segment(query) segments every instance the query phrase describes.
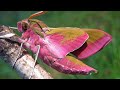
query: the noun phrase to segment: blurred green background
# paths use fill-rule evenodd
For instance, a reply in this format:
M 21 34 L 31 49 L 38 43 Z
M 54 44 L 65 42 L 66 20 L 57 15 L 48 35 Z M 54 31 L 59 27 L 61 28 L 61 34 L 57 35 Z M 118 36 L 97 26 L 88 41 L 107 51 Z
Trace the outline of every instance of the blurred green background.
M 119 79 L 120 77 L 120 37 L 119 38 L 120 32 L 120 11 L 50 11 L 44 15 L 36 18 L 39 19 L 43 21 L 50 27 L 70 27 L 89 28 L 95 28 L 102 29 L 112 35 L 113 39 L 111 43 L 100 52 L 94 55 L 83 61 L 83 62 L 96 69 L 100 72 L 96 74 L 92 73 L 94 74 L 83 76 L 85 75 L 69 75 L 57 72 L 57 71 L 51 68 L 42 62 L 40 60 L 40 63 L 54 78 L 59 79 Z M 37 11 L 0 11 L 0 25 L 4 25 L 9 26 L 16 27 L 17 22 L 24 19 L 29 17 L 32 14 L 36 12 Z M 20 79 L 19 75 L 17 74 L 15 70 L 14 70 L 7 64 L 4 61 L 0 60 L 0 79 Z

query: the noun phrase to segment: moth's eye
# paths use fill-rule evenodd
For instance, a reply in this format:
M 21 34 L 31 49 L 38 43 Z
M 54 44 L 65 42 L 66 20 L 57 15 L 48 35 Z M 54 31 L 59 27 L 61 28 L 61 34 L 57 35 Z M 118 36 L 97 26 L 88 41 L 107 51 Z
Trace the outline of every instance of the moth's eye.
M 29 24 L 25 22 L 22 22 L 22 31 L 25 32 L 28 28 L 29 30 Z

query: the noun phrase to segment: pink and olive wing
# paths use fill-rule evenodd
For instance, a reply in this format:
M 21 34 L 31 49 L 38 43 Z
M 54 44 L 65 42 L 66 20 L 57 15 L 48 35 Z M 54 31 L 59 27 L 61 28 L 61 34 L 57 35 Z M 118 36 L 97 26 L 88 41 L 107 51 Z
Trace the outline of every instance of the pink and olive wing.
M 89 38 L 84 45 L 80 48 L 73 52 L 71 53 L 73 54 L 79 58 L 80 59 L 84 59 L 96 53 L 105 47 L 112 39 L 111 35 L 110 35 L 107 33 L 101 30 L 93 29 L 83 29 L 87 34 L 88 32 Z
M 85 64 L 81 61 L 72 56 L 68 55 L 66 57 L 60 60 L 54 59 L 50 56 L 46 58 L 43 59 L 44 62 L 48 65 L 60 72 L 67 74 L 78 74 L 87 75 L 91 73 L 92 72 L 98 73 L 97 72 L 97 70 Z
M 49 41 L 52 47 L 54 47 L 55 51 L 56 54 L 56 52 L 60 54 L 56 55 L 59 57 L 57 58 L 64 58 L 68 53 L 72 52 L 77 49 L 81 47 L 86 41 L 89 37 L 88 34 L 84 31 L 78 28 L 51 28 L 49 29 L 51 30 L 46 32 L 47 36 L 45 37 L 47 41 Z

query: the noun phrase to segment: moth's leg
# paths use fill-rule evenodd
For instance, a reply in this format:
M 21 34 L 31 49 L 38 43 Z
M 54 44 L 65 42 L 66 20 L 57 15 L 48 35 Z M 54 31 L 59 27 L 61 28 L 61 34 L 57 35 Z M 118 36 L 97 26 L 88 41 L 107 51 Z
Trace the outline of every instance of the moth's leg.
M 37 45 L 38 49 L 36 54 L 35 57 L 35 62 L 34 67 L 36 63 L 36 61 L 37 61 L 40 50 L 40 45 Z
M 21 51 L 22 48 L 24 43 L 27 42 L 28 39 L 22 40 L 24 39 L 19 38 L 19 40 L 21 43 L 20 47 L 18 51 L 18 55 L 15 61 L 14 62 L 12 67 L 14 68 L 15 65 L 19 57 L 20 57 Z
M 14 68 L 17 61 L 20 56 L 22 47 L 23 47 L 24 42 L 22 42 L 18 52 L 19 52 L 17 57 L 13 64 L 12 68 Z
M 30 80 L 33 74 L 34 70 L 38 57 L 40 50 L 40 45 L 37 45 L 37 49 L 38 47 L 37 52 L 35 56 L 35 61 L 33 65 L 33 69 L 32 73 L 29 78 Z

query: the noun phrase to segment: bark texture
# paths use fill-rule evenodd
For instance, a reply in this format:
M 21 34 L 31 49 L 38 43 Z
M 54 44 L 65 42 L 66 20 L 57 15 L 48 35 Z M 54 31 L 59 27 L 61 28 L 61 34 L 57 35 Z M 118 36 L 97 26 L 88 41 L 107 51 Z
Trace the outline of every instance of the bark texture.
M 3 58 L 0 60 L 4 60 L 7 63 L 11 65 L 13 68 L 13 64 L 14 65 L 14 69 L 17 71 L 21 78 L 25 79 L 29 79 L 31 75 L 31 79 L 52 79 L 51 75 L 47 72 L 38 64 L 37 63 L 33 72 L 34 59 L 27 53 L 27 52 L 23 47 L 20 53 L 19 51 L 20 47 L 20 42 L 19 44 L 18 39 L 19 37 L 15 35 L 11 37 L 4 37 L 4 36 L 9 34 L 12 33 L 12 30 L 9 28 L 5 26 L 0 26 L 0 58 Z M 14 63 L 17 59 L 17 63 L 16 61 L 15 66 Z

